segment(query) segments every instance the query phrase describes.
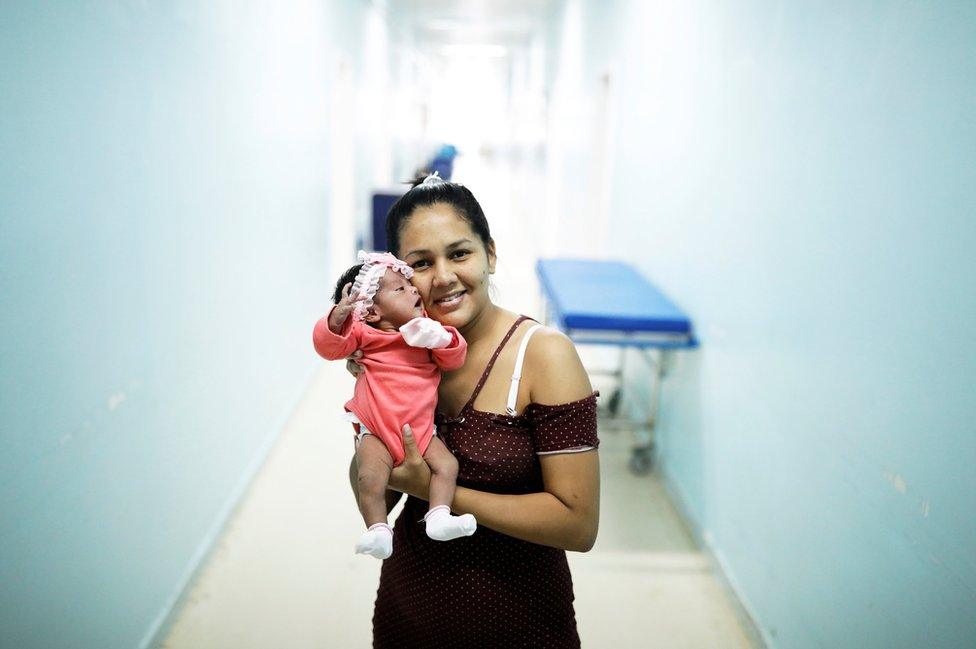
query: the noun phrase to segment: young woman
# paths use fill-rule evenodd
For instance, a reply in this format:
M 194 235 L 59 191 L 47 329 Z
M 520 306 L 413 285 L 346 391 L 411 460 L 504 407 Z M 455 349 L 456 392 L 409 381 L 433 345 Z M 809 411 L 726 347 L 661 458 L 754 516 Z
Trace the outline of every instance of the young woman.
M 587 552 L 596 540 L 599 516 L 599 467 L 597 451 L 596 398 L 573 345 L 565 335 L 495 305 L 489 295 L 489 277 L 496 270 L 496 248 L 482 209 L 471 192 L 461 185 L 430 177 L 406 193 L 391 209 L 387 221 L 389 250 L 414 270 L 412 279 L 431 318 L 458 329 L 469 344 L 465 365 L 443 375 L 438 394 L 437 433 L 460 463 L 452 511 L 476 516 L 479 526 L 475 535 L 444 544 L 429 540 L 421 523 L 427 508 L 431 472 L 416 449 L 408 421 L 403 423 L 405 460 L 391 475 L 390 488 L 410 495 L 394 527 L 392 558 L 384 560 L 374 612 L 374 647 L 555 647 L 578 647 L 573 588 L 565 550 Z

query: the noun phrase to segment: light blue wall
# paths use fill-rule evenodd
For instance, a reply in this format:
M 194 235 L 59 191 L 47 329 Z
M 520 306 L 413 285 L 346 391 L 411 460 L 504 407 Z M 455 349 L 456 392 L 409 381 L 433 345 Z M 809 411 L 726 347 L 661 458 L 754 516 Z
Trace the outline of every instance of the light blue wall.
M 340 50 L 356 63 L 366 2 L 3 3 L 0 7 L 0 403 L 0 646 L 11 647 L 129 648 L 147 640 L 259 462 L 317 362 L 309 343 L 311 325 L 327 301 L 326 255 L 329 220 L 329 86 Z
M 976 410 L 972 385 L 976 370 L 976 219 L 976 4 L 965 2 L 634 2 L 616 3 L 615 41 L 603 46 L 606 34 L 587 33 L 585 59 L 613 67 L 617 82 L 611 250 L 627 256 L 692 314 L 704 343 L 700 352 L 681 356 L 667 386 L 659 439 L 662 470 L 774 648 L 873 648 L 970 647 L 976 634 Z M 600 12 L 605 3 L 588 2 L 585 11 Z

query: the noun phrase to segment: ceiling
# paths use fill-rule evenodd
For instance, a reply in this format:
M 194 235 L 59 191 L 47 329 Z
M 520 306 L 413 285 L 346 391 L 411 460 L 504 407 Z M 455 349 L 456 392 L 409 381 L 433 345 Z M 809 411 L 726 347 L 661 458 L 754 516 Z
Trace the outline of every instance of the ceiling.
M 388 0 L 388 6 L 394 21 L 399 21 L 404 28 L 412 31 L 412 41 L 419 47 L 450 44 L 520 46 L 528 43 L 532 35 L 542 28 L 555 8 L 560 4 L 560 0 Z

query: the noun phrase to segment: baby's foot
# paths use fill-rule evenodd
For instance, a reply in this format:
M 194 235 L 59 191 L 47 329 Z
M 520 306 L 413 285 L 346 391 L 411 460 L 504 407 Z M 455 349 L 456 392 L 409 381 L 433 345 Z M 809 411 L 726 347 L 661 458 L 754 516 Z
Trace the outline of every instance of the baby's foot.
M 471 513 L 458 516 L 451 515 L 449 507 L 445 506 L 439 506 L 430 510 L 425 517 L 427 535 L 434 540 L 447 541 L 466 536 L 472 535 L 477 529 L 476 519 Z
M 367 554 L 381 560 L 390 557 L 392 553 L 392 529 L 387 523 L 378 523 L 369 527 L 365 533 L 357 541 L 355 550 L 357 554 Z

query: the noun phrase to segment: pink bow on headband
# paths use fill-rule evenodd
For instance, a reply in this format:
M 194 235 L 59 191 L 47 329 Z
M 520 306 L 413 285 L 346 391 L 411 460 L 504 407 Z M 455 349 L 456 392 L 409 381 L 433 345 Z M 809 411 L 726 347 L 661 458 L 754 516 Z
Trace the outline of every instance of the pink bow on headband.
M 413 276 L 413 270 L 408 264 L 397 258 L 392 253 L 386 252 L 368 252 L 360 250 L 358 254 L 358 260 L 366 266 L 382 265 L 402 273 L 408 280 Z

